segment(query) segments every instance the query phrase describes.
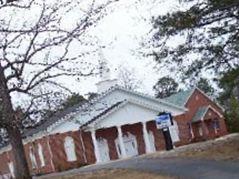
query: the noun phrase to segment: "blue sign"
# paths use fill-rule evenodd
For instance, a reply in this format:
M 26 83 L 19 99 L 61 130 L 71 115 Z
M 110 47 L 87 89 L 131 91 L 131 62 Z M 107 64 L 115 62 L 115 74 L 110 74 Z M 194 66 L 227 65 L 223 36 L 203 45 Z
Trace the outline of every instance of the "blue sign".
M 159 114 L 156 118 L 156 120 L 157 128 L 162 129 L 168 127 L 172 125 L 172 117 L 170 113 L 163 113 Z

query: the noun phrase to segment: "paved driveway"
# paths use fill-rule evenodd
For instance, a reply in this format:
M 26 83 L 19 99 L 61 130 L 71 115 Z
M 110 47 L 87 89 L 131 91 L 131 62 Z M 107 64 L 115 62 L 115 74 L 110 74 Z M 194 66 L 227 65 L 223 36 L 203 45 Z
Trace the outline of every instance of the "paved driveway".
M 218 179 L 239 179 L 239 161 L 218 161 L 210 160 L 178 158 L 174 157 L 168 158 L 162 158 L 138 157 L 134 158 L 113 162 L 106 164 L 102 164 L 89 166 L 61 173 L 62 174 L 72 174 L 76 173 L 93 171 L 103 169 L 113 169 L 117 168 L 130 169 L 134 169 L 144 171 L 146 171 L 163 174 L 175 176 L 185 179 L 189 178 Z M 58 175 L 57 173 L 52 175 Z M 47 176 L 50 177 L 51 175 Z

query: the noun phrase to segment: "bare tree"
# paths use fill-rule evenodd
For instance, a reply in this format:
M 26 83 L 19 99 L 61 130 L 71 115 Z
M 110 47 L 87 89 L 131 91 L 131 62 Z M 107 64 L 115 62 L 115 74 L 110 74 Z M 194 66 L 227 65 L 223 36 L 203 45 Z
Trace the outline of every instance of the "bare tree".
M 135 73 L 135 69 L 134 68 L 130 68 L 125 66 L 121 64 L 118 68 L 117 79 L 118 77 L 119 83 L 120 85 L 125 88 L 131 90 L 135 90 L 139 89 L 141 83 L 142 86 L 142 83 L 137 77 Z
M 0 0 L 0 5 L 5 5 L 16 1 L 18 0 Z
M 1 103 L 0 108 L 1 112 L 0 127 L 6 129 L 12 149 L 14 159 L 15 177 L 19 179 L 27 178 L 31 178 L 28 167 L 24 151 L 21 135 L 21 126 L 23 121 L 37 110 L 36 102 L 44 102 L 43 97 L 49 95 L 58 90 L 71 91 L 64 84 L 59 82 L 59 78 L 68 76 L 73 77 L 92 75 L 96 69 L 91 62 L 82 61 L 83 55 L 79 47 L 85 45 L 90 45 L 86 41 L 86 33 L 90 26 L 94 26 L 105 14 L 105 9 L 115 0 L 99 1 L 80 1 L 60 0 L 56 1 L 38 0 L 24 0 L 20 1 L 7 1 L 0 6 L 0 99 Z M 27 101 L 24 106 L 21 106 L 23 115 L 18 112 L 14 100 L 16 96 L 19 96 Z M 40 86 L 45 86 L 45 91 L 40 90 Z

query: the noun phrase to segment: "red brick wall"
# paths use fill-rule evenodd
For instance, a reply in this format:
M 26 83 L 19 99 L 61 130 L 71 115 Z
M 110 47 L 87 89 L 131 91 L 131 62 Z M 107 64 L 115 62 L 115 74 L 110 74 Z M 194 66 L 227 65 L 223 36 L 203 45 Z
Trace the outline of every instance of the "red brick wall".
M 75 132 L 70 132 L 52 135 L 38 139 L 33 142 L 29 142 L 24 146 L 29 167 L 30 171 L 34 175 L 49 173 L 56 171 L 61 171 L 73 168 L 76 168 L 86 164 L 92 164 L 96 162 L 93 145 L 90 132 L 85 132 L 73 131 Z M 117 127 L 102 129 L 96 131 L 96 136 L 97 138 L 101 137 L 107 140 L 109 147 L 110 160 L 118 159 L 117 148 L 116 150 L 115 141 L 118 136 Z M 145 145 L 143 136 L 142 123 L 138 123 L 136 124 L 122 126 L 122 131 L 124 135 L 127 135 L 127 131 L 136 136 L 138 146 L 138 150 L 139 154 L 145 154 Z M 162 132 L 156 128 L 155 121 L 151 121 L 147 123 L 147 130 L 152 131 L 154 135 L 155 141 L 156 150 L 165 150 L 165 145 L 164 138 Z M 67 161 L 66 154 L 64 148 L 64 141 L 67 136 L 73 137 L 75 145 L 77 160 L 78 161 L 70 162 Z M 0 157 L 0 161 L 4 161 L 0 163 L 0 171 L 3 173 L 9 173 L 8 164 L 12 159 L 11 152 L 4 152 Z M 40 158 L 38 152 L 38 144 L 40 143 L 43 149 L 43 153 L 45 162 L 45 166 L 41 168 L 41 163 Z M 33 169 L 32 166 L 29 155 L 31 146 L 37 162 L 37 168 Z M 85 161 L 83 149 L 83 144 L 85 148 L 85 154 L 87 161 Z M 83 143 L 82 143 L 80 135 L 82 135 Z M 50 148 L 49 150 L 48 142 L 49 141 Z
M 119 158 L 117 152 L 117 150 L 115 144 L 115 140 L 117 139 L 118 135 L 117 129 L 115 126 L 114 128 L 110 128 L 97 130 L 96 135 L 97 138 L 100 138 L 101 137 L 107 140 L 109 149 L 109 155 L 111 160 L 114 160 Z
M 185 114 L 180 116 L 176 116 L 175 119 L 177 121 L 179 129 L 180 141 L 178 144 L 178 145 L 182 145 L 190 143 L 192 139 L 191 140 L 191 135 L 188 125 L 189 121 L 190 122 L 197 111 L 199 107 L 207 106 L 209 105 L 213 107 L 215 109 L 222 115 L 223 115 L 223 113 L 220 107 L 218 106 L 212 101 L 198 90 L 196 89 L 190 97 L 185 106 L 188 110 Z M 220 128 L 221 128 L 219 136 L 228 134 L 227 133 L 227 130 L 224 118 L 220 118 L 219 120 L 220 124 Z M 193 128 L 195 132 L 197 131 L 196 127 L 198 126 L 194 124 Z M 209 139 L 211 136 L 208 137 L 208 138 Z
M 161 150 L 165 150 L 166 149 L 165 146 L 165 142 L 162 130 L 158 130 L 156 127 L 156 125 L 155 121 L 151 121 L 147 123 L 147 128 L 148 132 L 149 130 L 153 132 L 155 141 L 155 146 L 157 151 Z
M 59 134 L 51 135 L 50 138 L 50 144 L 53 156 L 53 161 L 55 168 L 56 171 L 61 171 L 73 168 L 79 167 L 86 164 L 84 159 L 82 145 L 80 138 L 80 133 L 79 131 L 75 131 L 73 132 L 68 132 Z M 72 137 L 74 141 L 76 154 L 77 160 L 72 162 L 67 161 L 67 159 L 64 147 L 64 141 L 67 136 Z
M 138 124 L 126 125 L 122 126 L 122 131 L 124 135 L 127 135 L 127 132 L 129 132 L 135 136 L 136 136 L 136 138 L 138 146 L 138 153 L 140 154 L 144 154 L 145 152 L 145 145 L 143 136 L 142 125 L 141 123 L 136 123 Z
M 118 159 L 118 157 L 117 150 L 115 145 L 115 141 L 118 137 L 118 135 L 117 128 L 115 127 L 112 128 L 102 129 L 96 131 L 96 137 L 99 138 L 101 137 L 107 140 L 109 147 L 110 160 Z M 138 147 L 138 153 L 140 154 L 144 154 L 145 152 L 145 145 L 144 140 L 142 126 L 143 128 L 142 123 L 135 123 L 137 124 L 125 125 L 121 127 L 122 129 L 123 135 L 127 135 L 129 133 L 128 132 L 135 136 L 136 136 L 137 143 Z M 147 128 L 148 132 L 149 130 L 153 132 L 155 140 L 156 150 L 164 150 L 165 148 L 165 143 L 163 135 L 161 130 L 158 130 L 156 127 L 155 121 L 151 121 L 147 123 Z
M 87 160 L 87 164 L 91 164 L 96 162 L 95 154 L 94 152 L 94 148 L 91 136 L 91 133 L 89 132 L 82 132 L 83 143 L 84 143 L 86 155 Z
M 189 121 L 186 117 L 186 114 L 181 114 L 183 115 L 175 116 L 174 119 L 177 123 L 179 132 L 179 135 L 180 141 L 174 144 L 177 146 L 184 145 L 190 143 L 191 141 L 191 134 L 189 129 L 189 125 L 188 124 L 190 120 Z
M 8 154 L 8 152 L 3 152 L 5 153 L 0 154 L 0 175 L 3 174 L 11 173 L 10 172 L 8 166 L 8 164 L 10 161 Z
M 92 141 L 90 132 L 83 132 L 75 131 L 61 134 L 57 134 L 49 136 L 49 143 L 51 147 L 50 151 L 47 143 L 48 139 L 47 137 L 37 140 L 32 143 L 25 144 L 25 150 L 30 169 L 33 174 L 40 174 L 52 172 L 53 170 L 60 171 L 78 167 L 86 164 L 90 164 L 95 163 L 96 159 L 95 158 L 94 149 Z M 222 114 L 221 110 L 218 106 L 205 96 L 197 90 L 196 90 L 190 98 L 187 103 L 185 107 L 189 109 L 189 111 L 182 115 L 173 118 L 178 122 L 180 142 L 176 145 L 181 145 L 186 144 L 191 142 L 191 134 L 188 125 L 194 115 L 199 107 L 211 105 Z M 109 145 L 110 158 L 113 160 L 118 158 L 117 151 L 115 145 L 115 140 L 118 135 L 116 127 L 113 128 L 97 130 L 96 134 L 97 138 L 102 137 L 106 139 Z M 143 135 L 142 126 L 141 122 L 136 124 L 122 126 L 122 131 L 124 135 L 128 132 L 136 136 L 138 146 L 138 150 L 139 154 L 145 154 L 145 145 Z M 165 150 L 165 143 L 162 131 L 158 130 L 154 121 L 147 122 L 147 129 L 153 132 L 155 140 L 156 150 Z M 76 150 L 77 161 L 71 162 L 67 161 L 65 152 L 64 147 L 64 140 L 66 136 L 70 136 L 74 139 Z M 0 155 L 0 160 L 5 161 L 0 163 L 0 172 L 8 172 L 8 168 L 7 164 L 12 158 L 10 151 L 8 155 L 4 154 Z M 29 147 L 32 146 L 34 150 L 37 161 L 38 167 L 37 169 L 32 170 L 31 163 L 29 157 Z M 40 167 L 40 160 L 38 154 L 38 143 L 42 143 L 41 144 L 43 148 L 46 166 L 44 167 Z M 221 129 L 219 135 L 225 135 L 227 132 L 225 122 L 223 118 L 219 119 Z M 208 138 L 217 137 L 212 132 L 209 122 L 205 122 L 205 126 L 208 126 Z M 197 135 L 198 128 L 197 124 L 193 125 L 194 134 Z M 83 149 L 83 145 L 85 148 L 85 156 L 88 161 L 85 161 Z M 83 143 L 81 140 L 81 135 L 83 139 Z M 52 161 L 51 158 L 51 152 L 52 150 Z M 209 116 L 212 118 L 215 116 Z M 54 168 L 52 165 L 53 162 Z
M 30 170 L 33 175 L 41 174 L 45 173 L 49 173 L 53 172 L 53 168 L 52 168 L 49 148 L 47 147 L 46 138 L 45 136 L 44 138 L 36 140 L 36 141 L 25 144 L 24 147 L 28 164 Z M 7 152 L 4 152 L 4 153 L 0 155 L 0 162 L 1 160 L 0 167 L 0 173 L 9 173 L 8 164 L 9 162 L 13 161 L 13 157 L 12 156 L 11 151 Z M 34 152 L 36 159 L 38 168 L 32 169 L 32 164 L 30 160 L 29 153 L 30 146 L 31 146 Z M 43 167 L 41 167 L 40 158 L 39 159 L 38 148 L 38 143 L 41 143 L 43 149 L 43 153 L 45 161 L 45 166 Z
M 52 166 L 52 163 L 51 152 L 48 146 L 48 141 L 47 137 L 43 137 L 43 138 L 35 140 L 34 142 L 30 142 L 24 145 L 26 155 L 28 163 L 29 168 L 32 174 L 36 175 L 41 174 L 50 173 L 54 171 L 54 166 Z M 30 147 L 32 147 L 33 152 L 35 156 L 37 164 L 37 168 L 32 169 L 32 163 L 31 163 L 29 154 L 30 152 Z M 41 166 L 40 155 L 39 157 L 38 148 L 38 144 L 41 144 L 42 147 L 45 164 L 45 166 Z

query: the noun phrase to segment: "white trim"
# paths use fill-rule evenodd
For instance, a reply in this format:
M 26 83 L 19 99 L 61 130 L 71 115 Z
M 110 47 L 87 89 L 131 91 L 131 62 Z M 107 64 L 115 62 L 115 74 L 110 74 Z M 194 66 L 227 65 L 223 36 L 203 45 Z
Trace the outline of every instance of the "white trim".
M 148 133 L 149 138 L 150 140 L 150 144 L 152 152 L 155 152 L 156 150 L 155 140 L 155 136 L 153 131 L 149 130 Z
M 5 152 L 9 152 L 11 149 L 12 151 L 12 149 L 11 145 L 8 145 L 4 147 L 0 150 L 0 155 L 4 153 Z
M 223 115 L 210 105 L 209 104 L 209 108 L 213 110 L 220 118 L 225 117 Z
M 94 121 L 90 124 L 87 125 L 95 127 L 101 120 L 102 120 L 109 116 L 111 114 L 117 111 L 127 104 L 132 104 L 137 105 L 141 107 L 143 107 L 147 109 L 154 110 L 152 111 L 161 112 L 159 111 L 164 112 L 160 110 L 162 109 L 158 107 L 157 106 L 148 104 L 149 103 L 142 102 L 138 100 L 131 99 L 127 99 L 129 100 L 126 100 L 119 105 L 114 109 L 111 110 L 105 114 L 101 116 L 96 120 Z M 148 121 L 155 120 L 153 119 L 148 119 Z M 86 126 L 84 129 L 85 129 L 88 127 Z
M 208 111 L 210 109 L 214 112 L 221 118 L 224 116 L 221 114 L 214 108 L 210 105 L 208 106 L 207 107 L 207 108 L 203 115 L 201 119 L 201 121 L 204 121 L 204 118 Z
M 151 147 L 150 142 L 149 136 L 147 128 L 147 123 L 146 122 L 142 122 L 143 136 L 144 137 L 145 149 L 146 153 L 151 153 L 152 151 Z
M 86 154 L 86 150 L 84 142 L 82 136 L 82 130 L 78 131 L 80 132 L 80 139 L 82 147 L 83 152 L 83 156 L 85 163 L 89 162 L 87 160 Z
M 48 134 L 47 139 L 47 143 L 50 155 L 51 160 L 50 158 L 50 160 L 52 169 L 53 169 L 53 172 L 55 172 L 55 168 L 53 160 L 53 154 L 51 148 L 49 138 L 50 140 L 50 136 Z
M 41 167 L 44 167 L 46 165 L 45 160 L 45 158 L 42 145 L 41 144 L 41 143 L 36 144 L 38 145 L 38 154 L 40 161 Z
M 191 138 L 194 139 L 195 137 L 195 135 L 193 129 L 192 123 L 189 123 L 190 127 Z
M 145 97 L 143 98 L 149 99 L 153 101 L 159 102 L 159 103 L 167 105 L 167 106 L 176 108 L 180 110 L 187 111 L 188 111 L 188 109 L 184 107 L 179 106 L 165 101 L 161 99 L 158 99 L 152 96 L 142 93 L 139 92 L 126 89 L 120 86 L 119 86 L 116 88 L 114 89 L 120 89 L 118 90 L 124 91 L 129 93 L 134 94 L 138 96 Z
M 200 89 L 198 87 L 194 87 L 192 90 L 191 94 L 189 96 L 184 104 L 185 107 L 188 102 L 190 98 L 197 89 L 203 96 L 204 96 L 216 105 L 223 111 L 225 111 L 225 109 L 223 107 L 213 100 L 212 99 L 212 98 L 205 93 Z
M 98 143 L 96 137 L 96 133 L 95 135 L 96 131 L 94 130 L 95 129 L 91 130 L 91 136 L 94 148 L 95 157 L 96 159 L 96 163 L 100 163 L 101 161 L 101 159 L 99 149 Z
M 50 131 L 51 131 L 56 127 L 66 121 L 70 120 L 82 110 L 88 107 L 93 103 L 97 102 L 98 101 L 109 94 L 116 90 L 120 90 L 134 95 L 140 96 L 153 101 L 158 102 L 164 105 L 175 108 L 179 110 L 186 111 L 188 111 L 188 109 L 166 102 L 163 100 L 157 99 L 149 95 L 138 92 L 132 91 L 116 85 L 105 92 L 101 94 L 97 97 L 91 100 L 87 103 L 83 105 L 74 111 L 61 118 L 51 125 L 44 129 L 30 136 L 28 136 L 24 139 L 23 140 L 24 145 L 28 143 L 33 140 L 34 141 L 43 137 L 49 135 Z M 141 102 L 136 102 L 136 100 L 129 100 L 133 103 L 146 107 L 150 109 L 156 110 L 158 109 L 157 106 L 148 105 L 147 103 Z M 7 146 L 5 147 L 7 148 L 0 149 L 0 154 L 6 151 L 12 150 Z
M 14 165 L 12 161 L 11 160 L 8 164 L 8 169 L 9 167 L 10 174 L 12 178 L 15 178 L 15 173 L 14 169 L 15 171 Z M 3 178 L 4 178 L 4 177 L 3 176 Z
M 75 144 L 74 138 L 70 136 L 66 136 L 64 139 L 64 150 L 66 154 L 67 160 L 68 162 L 72 162 L 77 161 L 76 147 Z
M 116 140 L 118 139 L 119 140 L 119 144 L 121 152 L 121 156 L 122 158 L 126 158 L 127 157 L 126 152 L 125 145 L 124 144 L 123 135 L 122 131 L 121 126 L 117 126 L 118 138 Z M 117 150 L 118 151 L 118 155 L 119 157 L 119 153 L 118 148 Z M 115 143 L 117 144 L 117 142 Z M 116 149 L 117 147 L 116 145 Z
M 37 169 L 38 167 L 38 166 L 35 154 L 34 148 L 35 147 L 31 144 L 29 148 L 29 155 L 28 153 L 31 163 L 32 170 L 33 169 Z

